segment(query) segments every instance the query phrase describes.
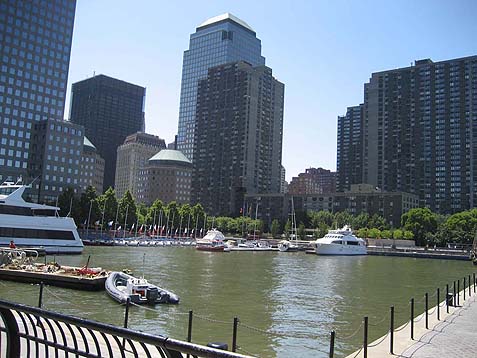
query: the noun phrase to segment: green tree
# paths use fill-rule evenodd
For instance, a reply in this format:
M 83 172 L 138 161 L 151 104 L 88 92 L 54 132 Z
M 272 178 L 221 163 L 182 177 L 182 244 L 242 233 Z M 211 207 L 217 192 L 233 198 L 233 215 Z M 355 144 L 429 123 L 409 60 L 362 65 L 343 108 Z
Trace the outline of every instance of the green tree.
M 331 227 L 333 223 L 334 219 L 334 217 L 332 213 L 328 211 L 322 210 L 318 212 L 310 212 L 310 221 L 312 228 L 316 228 L 320 227 L 320 225 L 324 224 L 328 227 Z
M 280 230 L 280 225 L 278 220 L 276 219 L 275 218 L 272 222 L 271 228 L 271 232 L 272 238 L 277 238 Z
M 334 223 L 336 227 L 341 228 L 345 226 L 346 225 L 352 225 L 353 221 L 353 216 L 346 210 L 344 211 L 340 211 L 334 214 Z
M 391 239 L 393 238 L 393 234 L 391 230 L 383 230 L 381 233 L 381 237 L 384 239 Z
M 365 238 L 366 238 L 370 237 L 368 233 L 369 231 L 370 230 L 365 227 L 364 228 L 360 228 L 357 232 L 357 236 L 364 239 Z
M 113 222 L 110 228 L 114 228 L 114 222 L 116 219 L 116 215 L 118 206 L 118 202 L 113 188 L 109 187 L 106 192 L 98 197 L 98 202 L 101 213 L 101 221 L 103 217 L 103 209 L 104 211 L 104 219 L 103 228 L 108 228 L 108 222 Z
M 416 208 L 410 210 L 402 215 L 401 222 L 404 229 L 412 232 L 415 240 L 416 240 L 416 244 L 421 245 L 425 244 L 426 240 L 426 234 L 429 233 L 435 234 L 437 230 L 437 217 L 430 209 L 426 208 Z
M 370 227 L 369 225 L 368 227 L 368 223 L 370 219 L 370 218 L 368 213 L 360 213 L 360 214 L 355 217 L 354 217 L 352 225 L 353 229 L 360 230 L 358 229 Z
M 403 231 L 401 229 L 397 229 L 393 231 L 393 238 L 399 240 L 403 239 L 404 235 Z
M 404 239 L 409 240 L 410 240 L 414 239 L 414 235 L 413 232 L 406 230 L 405 230 L 403 234 Z
M 125 193 L 119 202 L 119 215 L 118 217 L 119 225 L 123 226 L 123 229 L 125 230 L 132 227 L 132 225 L 136 223 L 137 219 L 137 210 L 135 201 L 128 189 Z M 126 229 L 124 226 L 125 221 L 126 223 Z
M 477 228 L 477 209 L 473 209 L 471 210 L 465 211 L 454 214 L 447 219 L 441 226 L 441 232 L 439 236 L 442 237 L 442 233 L 444 233 L 444 243 L 449 242 L 456 242 L 464 244 L 471 244 L 473 241 L 476 234 Z
M 383 236 L 381 236 L 381 231 L 379 229 L 375 228 L 372 228 L 368 230 L 368 237 L 372 238 L 379 239 Z
M 96 221 L 101 218 L 101 213 L 97 199 L 97 196 L 95 188 L 91 186 L 88 186 L 85 191 L 81 194 L 78 205 L 79 209 L 79 220 L 84 228 L 88 223 L 88 216 L 89 218 L 89 223 L 90 227 L 93 226 Z M 90 211 L 90 206 L 91 208 L 91 214 Z
M 384 230 L 388 228 L 388 226 L 384 218 L 381 216 L 377 214 L 375 214 L 369 219 L 367 228 L 376 228 L 380 230 Z
M 78 209 L 78 201 L 74 194 L 74 191 L 72 187 L 67 187 L 58 197 L 58 207 L 60 207 L 60 216 L 65 216 L 69 215 L 69 216 L 73 217 L 73 211 Z M 76 223 L 79 224 L 79 222 Z
M 291 221 L 289 220 L 287 220 L 286 224 L 285 222 L 284 230 L 284 234 L 286 239 L 289 239 L 290 238 L 291 230 Z

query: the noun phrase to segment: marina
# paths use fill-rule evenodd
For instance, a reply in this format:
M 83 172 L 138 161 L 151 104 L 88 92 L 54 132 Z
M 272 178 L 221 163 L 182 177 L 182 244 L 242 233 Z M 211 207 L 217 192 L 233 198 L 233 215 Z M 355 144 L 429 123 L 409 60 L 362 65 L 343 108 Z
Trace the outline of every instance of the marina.
M 378 322 L 388 314 L 390 305 L 396 305 L 396 326 L 408 321 L 409 297 L 420 297 L 440 286 L 443 293 L 446 283 L 467 274 L 473 267 L 470 262 L 393 257 L 365 256 L 350 257 L 305 255 L 301 252 L 294 253 L 264 252 L 232 252 L 226 255 L 198 251 L 191 247 L 109 247 L 87 246 L 83 256 L 64 256 L 60 259 L 65 265 L 78 266 L 84 265 L 86 255 L 90 255 L 92 264 L 118 271 L 127 268 L 137 275 L 143 271 L 143 256 L 146 252 L 146 264 L 145 279 L 178 294 L 182 298 L 179 305 L 157 305 L 152 312 L 146 307 L 130 307 L 128 327 L 153 334 L 164 334 L 178 339 L 187 337 L 189 311 L 193 310 L 192 342 L 202 344 L 213 342 L 227 342 L 230 348 L 234 317 L 238 317 L 238 352 L 267 357 L 328 357 L 329 335 L 332 330 L 336 331 L 336 357 L 350 354 L 362 345 L 362 335 L 358 334 L 348 339 L 360 326 L 363 316 L 368 316 L 373 325 L 369 333 L 370 342 L 384 335 L 388 328 L 388 322 Z M 124 307 L 117 304 L 104 292 L 74 291 L 75 299 L 70 295 L 73 291 L 45 286 L 42 306 L 59 312 L 122 326 L 124 318 Z M 33 305 L 37 304 L 39 287 L 0 280 L 3 299 Z M 424 305 L 416 302 L 416 314 L 423 313 Z

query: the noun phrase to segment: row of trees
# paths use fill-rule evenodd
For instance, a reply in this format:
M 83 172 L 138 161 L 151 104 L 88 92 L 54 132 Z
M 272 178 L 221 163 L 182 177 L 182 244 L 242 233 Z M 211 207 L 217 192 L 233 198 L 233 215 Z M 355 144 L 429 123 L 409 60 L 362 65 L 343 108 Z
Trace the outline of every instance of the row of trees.
M 187 228 L 188 233 L 201 230 L 205 231 L 213 226 L 225 233 L 239 235 L 268 232 L 274 237 L 279 237 L 284 233 L 286 237 L 292 232 L 291 221 L 281 222 L 275 219 L 268 228 L 262 220 L 255 220 L 247 216 L 231 217 L 208 217 L 200 203 L 193 206 L 188 204 L 180 205 L 173 201 L 166 205 L 160 200 L 156 200 L 149 208 L 143 204 L 137 204 L 128 190 L 118 201 L 113 189 L 109 188 L 104 194 L 98 195 L 93 187 L 88 187 L 86 191 L 79 196 L 75 196 L 72 188 L 68 188 L 58 197 L 58 205 L 61 209 L 60 214 L 64 216 L 71 215 L 79 226 L 85 226 L 89 219 L 90 227 L 99 226 L 105 229 L 111 228 L 110 222 L 130 229 L 134 225 L 159 226 L 159 223 L 183 234 Z M 299 225 L 297 231 L 298 238 L 305 238 L 307 232 L 312 232 L 314 238 L 322 237 L 332 228 L 339 228 L 349 224 L 356 232 L 359 237 L 398 239 L 415 239 L 417 245 L 433 245 L 442 246 L 449 242 L 465 244 L 471 244 L 477 231 L 477 208 L 447 216 L 439 215 L 426 208 L 416 208 L 403 214 L 400 227 L 391 227 L 382 216 L 364 213 L 353 215 L 346 211 L 332 213 L 327 211 L 313 212 L 296 212 L 296 220 Z

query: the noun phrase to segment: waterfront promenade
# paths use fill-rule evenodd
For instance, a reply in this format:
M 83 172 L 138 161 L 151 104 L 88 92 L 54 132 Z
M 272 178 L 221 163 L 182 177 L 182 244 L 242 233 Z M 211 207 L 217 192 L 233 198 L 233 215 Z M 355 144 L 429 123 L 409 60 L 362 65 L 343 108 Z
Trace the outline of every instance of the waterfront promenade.
M 440 320 L 437 320 L 436 307 L 429 309 L 429 317 L 428 330 L 425 326 L 425 312 L 414 319 L 414 340 L 411 339 L 409 322 L 395 329 L 394 338 L 393 354 L 390 353 L 390 338 L 389 333 L 368 345 L 367 358 L 388 357 L 419 358 L 443 357 L 456 358 L 477 357 L 477 351 L 476 340 L 477 334 L 475 330 L 477 318 L 477 295 L 472 287 L 472 296 L 469 297 L 467 290 L 464 302 L 464 290 L 459 294 L 460 306 L 454 307 L 449 307 L 449 313 L 446 312 L 445 302 L 440 303 Z M 361 358 L 365 356 L 362 348 L 346 358 Z

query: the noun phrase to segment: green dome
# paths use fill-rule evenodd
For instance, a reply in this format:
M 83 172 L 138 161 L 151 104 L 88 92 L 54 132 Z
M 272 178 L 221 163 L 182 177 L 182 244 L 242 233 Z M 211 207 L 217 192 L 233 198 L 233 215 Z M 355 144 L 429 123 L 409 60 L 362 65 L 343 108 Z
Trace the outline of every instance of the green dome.
M 177 150 L 163 149 L 149 159 L 149 164 L 175 165 L 188 166 L 192 166 L 191 161 L 186 157 L 185 157 L 183 153 Z

